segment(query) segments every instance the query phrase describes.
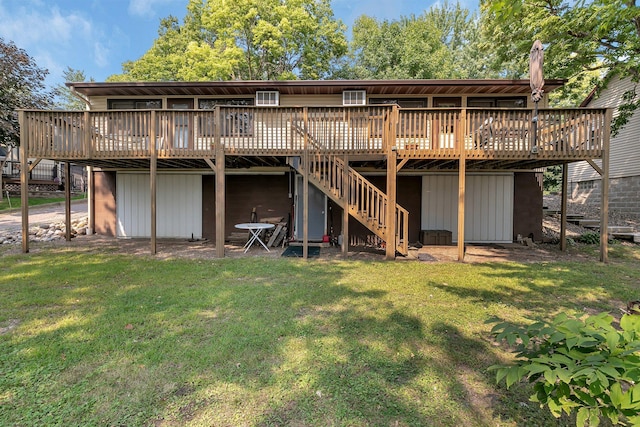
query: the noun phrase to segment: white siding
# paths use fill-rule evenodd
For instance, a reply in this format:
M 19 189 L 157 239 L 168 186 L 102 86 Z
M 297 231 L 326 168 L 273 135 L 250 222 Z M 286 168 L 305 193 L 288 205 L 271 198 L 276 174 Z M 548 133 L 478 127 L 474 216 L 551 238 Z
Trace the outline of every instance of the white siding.
M 342 106 L 342 95 L 292 95 L 286 95 L 280 94 L 280 106 L 285 106 L 289 107 L 298 106 Z
M 475 175 L 469 174 L 466 179 L 465 208 L 465 242 L 506 243 L 513 241 L 513 174 L 485 175 Z M 428 175 L 423 177 L 423 184 L 421 230 L 452 230 L 452 241 L 457 241 L 458 176 L 454 174 L 446 175 Z
M 616 137 L 611 139 L 610 150 L 610 178 L 616 178 L 640 175 L 640 131 L 640 115 L 636 112 L 630 119 L 626 126 L 620 131 Z M 615 108 L 620 104 L 624 93 L 635 88 L 636 84 L 629 79 L 620 80 L 618 77 L 614 77 L 600 95 L 590 103 L 588 107 L 601 108 Z M 568 178 L 570 182 L 599 179 L 600 177 L 586 161 L 570 164 Z M 617 109 L 612 114 L 617 117 Z M 601 164 L 598 159 L 597 164 Z
M 91 107 L 90 105 L 91 110 L 99 111 L 103 110 L 107 110 L 107 97 L 100 96 L 94 96 L 90 98 Z
M 200 175 L 158 174 L 157 179 L 157 236 L 165 238 L 192 238 L 202 238 L 202 179 Z M 151 212 L 150 201 L 150 183 L 148 174 L 134 174 L 118 173 L 116 190 L 117 237 L 150 237 L 151 232 L 150 221 Z

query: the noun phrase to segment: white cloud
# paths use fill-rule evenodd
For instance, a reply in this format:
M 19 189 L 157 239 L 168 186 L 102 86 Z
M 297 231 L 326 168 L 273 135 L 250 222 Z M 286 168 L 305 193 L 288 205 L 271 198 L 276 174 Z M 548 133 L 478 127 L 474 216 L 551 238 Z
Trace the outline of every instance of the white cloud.
M 48 7 L 37 1 L 12 4 L 12 10 L 5 8 L 0 3 L 0 21 L 4 23 L 0 27 L 0 35 L 15 42 L 18 46 L 28 49 L 44 42 L 47 44 L 68 45 L 73 37 L 90 37 L 92 22 L 76 12 L 63 13 L 56 7 Z
M 100 42 L 96 41 L 94 44 L 94 62 L 100 67 L 105 67 L 110 64 L 108 58 L 110 53 L 109 49 Z
M 170 3 L 176 0 L 130 0 L 128 10 L 129 14 L 139 16 L 145 18 L 153 18 L 157 16 L 155 12 L 156 7 L 161 5 Z
M 106 54 L 110 51 L 106 49 L 94 50 L 94 43 L 105 35 L 99 33 L 98 27 L 86 13 L 71 8 L 63 9 L 57 5 L 39 0 L 24 0 L 20 2 L 0 0 L 0 37 L 13 42 L 32 56 L 39 67 L 45 68 L 50 72 L 46 80 L 48 84 L 53 84 L 59 80 L 67 66 L 80 69 L 84 67 L 83 62 L 91 61 L 92 54 L 97 56 L 92 60 L 103 65 L 107 62 Z

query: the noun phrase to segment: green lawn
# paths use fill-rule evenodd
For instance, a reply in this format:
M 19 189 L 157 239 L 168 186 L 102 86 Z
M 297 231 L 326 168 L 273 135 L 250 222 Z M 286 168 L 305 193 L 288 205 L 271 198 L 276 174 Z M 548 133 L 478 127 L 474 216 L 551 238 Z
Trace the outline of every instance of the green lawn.
M 58 250 L 2 257 L 0 274 L 0 425 L 253 426 L 528 426 L 569 425 L 570 419 L 556 420 L 528 400 L 530 389 L 525 383 L 505 390 L 485 368 L 510 358 L 509 350 L 495 344 L 489 336 L 491 316 L 522 323 L 534 318 L 549 318 L 560 312 L 609 311 L 617 315 L 626 301 L 640 298 L 640 249 L 613 245 L 608 266 L 597 262 L 505 263 L 478 264 L 363 261 L 308 261 L 289 259 L 155 260 L 143 257 Z
M 64 203 L 66 197 L 62 196 L 63 197 L 29 197 L 29 206 L 35 206 L 44 204 L 55 203 Z M 13 208 L 21 208 L 21 197 L 11 195 L 9 200 L 3 193 L 2 201 L 0 201 L 0 211 L 7 210 Z M 85 198 L 84 194 L 80 194 L 72 196 L 71 200 L 76 200 Z

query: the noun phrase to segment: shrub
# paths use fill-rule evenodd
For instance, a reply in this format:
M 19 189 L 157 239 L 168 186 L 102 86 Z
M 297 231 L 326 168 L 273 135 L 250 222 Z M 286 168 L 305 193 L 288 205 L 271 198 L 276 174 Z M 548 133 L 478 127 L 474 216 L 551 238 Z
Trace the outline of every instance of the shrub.
M 535 383 L 531 400 L 547 407 L 556 418 L 563 412 L 570 414 L 576 410 L 576 426 L 597 426 L 605 416 L 614 424 L 631 425 L 640 425 L 640 325 L 640 315 L 625 314 L 620 321 L 620 331 L 613 326 L 613 317 L 604 312 L 584 319 L 572 318 L 564 314 L 558 315 L 551 323 L 537 322 L 527 327 L 516 326 L 508 323 L 501 323 L 494 326 L 492 332 L 498 342 L 504 340 L 511 346 L 515 347 L 516 361 L 508 365 L 496 365 L 489 368 L 497 371 L 497 382 L 505 380 L 507 388 L 526 377 L 530 382 Z
M 599 244 L 600 242 L 600 235 L 598 232 L 588 231 L 579 236 L 576 240 L 582 243 L 589 244 Z

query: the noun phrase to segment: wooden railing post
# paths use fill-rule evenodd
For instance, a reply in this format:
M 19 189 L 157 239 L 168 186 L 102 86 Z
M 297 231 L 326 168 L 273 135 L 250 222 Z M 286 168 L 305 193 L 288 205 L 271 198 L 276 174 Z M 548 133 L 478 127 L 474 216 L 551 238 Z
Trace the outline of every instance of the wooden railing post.
M 92 157 L 92 136 L 93 130 L 91 126 L 91 119 L 89 111 L 85 111 L 83 114 L 84 129 L 83 138 L 83 144 L 84 156 L 89 159 L 93 158 Z
M 466 150 L 466 143 L 465 139 L 467 132 L 467 111 L 465 107 L 460 110 L 459 125 L 459 130 L 457 136 L 456 134 L 457 143 L 460 144 L 460 152 L 465 154 Z

